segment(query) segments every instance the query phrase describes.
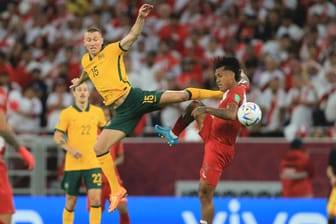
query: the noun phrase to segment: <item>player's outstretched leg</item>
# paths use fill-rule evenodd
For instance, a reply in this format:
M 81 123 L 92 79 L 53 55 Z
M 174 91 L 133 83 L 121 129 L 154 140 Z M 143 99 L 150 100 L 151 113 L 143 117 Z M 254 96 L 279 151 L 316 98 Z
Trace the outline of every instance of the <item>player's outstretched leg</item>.
M 117 207 L 119 203 L 123 198 L 127 196 L 127 192 L 125 188 L 121 186 L 120 187 L 119 191 L 115 192 L 115 193 L 113 192 L 111 193 L 110 198 L 110 205 L 108 211 L 109 212 L 110 212 L 114 211 Z
M 158 134 L 161 137 L 165 137 L 168 141 L 169 146 L 172 146 L 177 144 L 178 142 L 178 137 L 172 132 L 170 128 L 164 128 L 158 125 L 155 125 L 154 130 L 155 128 L 155 130 Z

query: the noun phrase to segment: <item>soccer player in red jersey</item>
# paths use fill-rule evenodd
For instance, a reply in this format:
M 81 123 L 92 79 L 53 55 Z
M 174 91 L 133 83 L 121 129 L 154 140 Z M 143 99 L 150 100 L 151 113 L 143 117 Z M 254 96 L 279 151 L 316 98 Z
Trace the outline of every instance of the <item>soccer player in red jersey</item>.
M 185 113 L 179 117 L 172 129 L 167 129 L 156 125 L 155 128 L 159 135 L 167 138 L 170 145 L 175 145 L 178 141 L 178 136 L 192 121 L 196 120 L 199 128 L 199 133 L 205 144 L 204 151 L 203 162 L 200 171 L 199 194 L 201 205 L 201 224 L 208 224 L 212 223 L 214 215 L 213 195 L 223 170 L 226 167 L 232 162 L 235 154 L 235 149 L 234 147 L 241 125 L 237 118 L 237 112 L 239 107 L 246 99 L 246 93 L 249 87 L 249 79 L 241 70 L 239 61 L 233 57 L 221 57 L 215 59 L 214 64 L 215 76 L 216 82 L 219 88 L 224 94 L 222 99 L 219 104 L 218 108 L 209 107 L 198 101 L 193 101 L 186 109 Z
M 12 131 L 7 122 L 6 115 L 8 99 L 7 98 L 7 85 L 9 76 L 8 72 L 0 71 L 0 135 L 11 147 L 15 149 L 20 156 L 26 163 L 31 171 L 35 165 L 35 161 L 33 155 L 29 152 L 27 148 L 21 145 Z M 14 206 L 12 189 L 8 177 L 7 171 L 7 167 L 3 158 L 5 151 L 4 145 L 0 150 L 0 202 L 0 223 L 7 224 L 11 224 L 12 215 L 15 211 Z
M 314 173 L 313 166 L 308 154 L 304 149 L 302 140 L 296 137 L 290 144 L 290 149 L 284 156 L 280 162 L 280 176 L 282 187 L 282 197 L 313 197 L 312 177 Z

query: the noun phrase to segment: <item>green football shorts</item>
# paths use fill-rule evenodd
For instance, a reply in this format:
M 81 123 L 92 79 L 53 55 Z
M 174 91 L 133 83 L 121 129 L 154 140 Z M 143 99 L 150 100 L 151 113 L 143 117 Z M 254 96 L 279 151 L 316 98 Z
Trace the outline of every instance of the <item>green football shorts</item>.
M 102 172 L 100 168 L 96 168 L 87 170 L 69 171 L 64 171 L 64 175 L 63 178 L 61 185 L 62 189 L 69 195 L 77 196 L 83 180 L 87 189 L 101 189 L 102 183 Z
M 132 88 L 129 94 L 122 105 L 117 108 L 114 116 L 111 121 L 110 120 L 104 128 L 109 129 L 119 130 L 123 132 L 128 136 L 130 136 L 135 128 L 139 121 L 145 113 L 147 113 L 162 109 L 159 105 L 160 99 L 164 91 L 146 91 L 139 88 Z

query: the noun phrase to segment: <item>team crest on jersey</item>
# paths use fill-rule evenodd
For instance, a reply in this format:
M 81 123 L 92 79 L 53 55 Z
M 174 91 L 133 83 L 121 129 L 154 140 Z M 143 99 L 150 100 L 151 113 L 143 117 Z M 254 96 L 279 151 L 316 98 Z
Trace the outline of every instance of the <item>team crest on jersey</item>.
M 104 59 L 104 54 L 99 54 L 98 57 L 99 60 Z

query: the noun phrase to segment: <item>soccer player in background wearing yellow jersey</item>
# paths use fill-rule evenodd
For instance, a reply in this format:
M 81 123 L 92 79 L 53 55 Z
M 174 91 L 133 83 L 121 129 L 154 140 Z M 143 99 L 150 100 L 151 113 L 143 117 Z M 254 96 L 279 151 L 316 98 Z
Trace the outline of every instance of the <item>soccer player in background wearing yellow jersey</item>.
M 336 146 L 333 146 L 329 152 L 328 161 L 326 172 L 328 178 L 330 182 L 330 187 L 331 187 L 327 202 L 327 208 L 328 224 L 335 224 L 336 214 Z
M 100 165 L 92 148 L 97 140 L 99 129 L 103 127 L 106 123 L 103 110 L 99 107 L 89 104 L 89 91 L 87 83 L 83 83 L 71 90 L 74 97 L 74 104 L 62 110 L 58 123 L 55 128 L 54 136 L 54 140 L 60 147 L 66 151 L 65 159 L 64 172 L 62 183 L 62 187 L 66 193 L 66 204 L 63 213 L 63 224 L 74 224 L 74 212 L 80 187 L 83 179 L 87 190 L 90 203 L 90 224 L 100 224 L 101 220 L 101 189 L 102 181 Z
M 126 194 L 126 190 L 119 184 L 114 171 L 114 164 L 108 149 L 113 145 L 125 137 L 130 135 L 143 114 L 162 109 L 166 104 L 176 103 L 196 99 L 214 98 L 221 99 L 224 94 L 220 91 L 215 91 L 193 88 L 189 88 L 179 91 L 165 90 L 167 91 L 147 91 L 137 88 L 132 87 L 128 79 L 123 59 L 124 53 L 128 51 L 141 33 L 144 25 L 145 19 L 153 9 L 153 5 L 147 4 L 143 4 L 139 9 L 137 18 L 129 33 L 119 41 L 105 45 L 101 30 L 95 27 L 89 27 L 84 34 L 84 44 L 88 52 L 84 54 L 81 61 L 83 69 L 81 76 L 72 80 L 72 84 L 70 88 L 77 86 L 85 80 L 90 79 L 97 91 L 103 98 L 104 104 L 116 110 L 116 113 L 112 120 L 108 123 L 100 135 L 94 147 L 97 157 L 101 164 L 103 173 L 105 174 L 111 187 L 111 191 L 109 212 L 113 211 L 117 206 L 119 202 Z

